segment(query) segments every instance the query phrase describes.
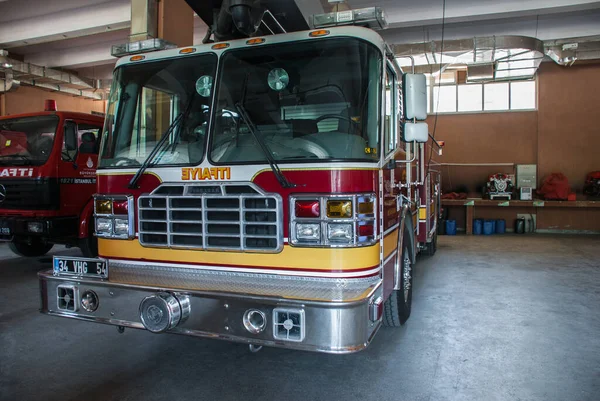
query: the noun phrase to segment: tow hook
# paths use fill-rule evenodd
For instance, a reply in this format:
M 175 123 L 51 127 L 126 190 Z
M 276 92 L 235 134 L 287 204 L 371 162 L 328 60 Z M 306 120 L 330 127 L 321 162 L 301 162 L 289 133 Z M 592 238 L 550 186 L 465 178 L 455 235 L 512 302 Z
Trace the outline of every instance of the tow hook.
M 125 327 L 123 326 L 117 326 L 117 330 L 119 334 L 123 334 L 125 330 Z
M 263 346 L 253 344 L 249 344 L 249 348 L 250 352 L 254 353 L 258 353 L 263 347 Z

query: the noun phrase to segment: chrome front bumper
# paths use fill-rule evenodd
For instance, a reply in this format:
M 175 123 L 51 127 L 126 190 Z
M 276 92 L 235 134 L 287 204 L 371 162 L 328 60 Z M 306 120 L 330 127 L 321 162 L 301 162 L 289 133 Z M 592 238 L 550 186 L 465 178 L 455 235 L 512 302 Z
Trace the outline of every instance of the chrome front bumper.
M 141 302 L 146 298 L 162 292 L 189 299 L 189 318 L 166 332 L 252 344 L 331 353 L 349 353 L 359 351 L 367 347 L 380 326 L 382 287 L 380 282 L 373 285 L 358 299 L 347 301 L 318 301 L 268 296 L 155 287 L 146 285 L 119 284 L 101 280 L 73 277 L 56 277 L 50 271 L 39 273 L 41 300 L 41 312 L 50 315 L 140 329 L 144 329 L 139 310 Z M 303 316 L 302 341 L 281 340 L 278 336 L 274 312 L 278 317 L 281 310 L 300 311 Z M 244 325 L 244 314 L 249 310 L 259 310 L 266 316 L 266 328 L 261 332 L 253 334 Z M 59 287 L 73 289 L 74 299 L 72 312 L 59 307 Z M 81 305 L 81 295 L 89 290 L 97 294 L 99 302 L 98 307 L 94 312 L 88 312 Z

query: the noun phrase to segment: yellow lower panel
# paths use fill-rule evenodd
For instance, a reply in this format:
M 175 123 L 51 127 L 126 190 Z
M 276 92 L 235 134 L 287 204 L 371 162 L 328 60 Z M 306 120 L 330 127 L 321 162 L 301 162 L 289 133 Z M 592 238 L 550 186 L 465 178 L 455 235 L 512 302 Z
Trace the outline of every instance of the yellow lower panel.
M 384 237 L 384 243 L 383 247 L 384 249 L 383 256 L 384 254 L 384 259 L 388 257 L 391 253 L 397 249 L 398 244 L 398 240 L 399 230 L 397 229 L 388 234 L 388 235 Z
M 162 262 L 209 264 L 248 267 L 257 267 L 322 270 L 323 271 L 349 271 L 365 269 L 379 265 L 379 244 L 367 247 L 353 248 L 301 248 L 285 245 L 282 252 L 273 254 L 261 253 L 228 252 L 210 251 L 182 250 L 143 247 L 136 241 L 103 239 L 99 238 L 99 254 L 106 258 L 141 260 L 149 260 Z

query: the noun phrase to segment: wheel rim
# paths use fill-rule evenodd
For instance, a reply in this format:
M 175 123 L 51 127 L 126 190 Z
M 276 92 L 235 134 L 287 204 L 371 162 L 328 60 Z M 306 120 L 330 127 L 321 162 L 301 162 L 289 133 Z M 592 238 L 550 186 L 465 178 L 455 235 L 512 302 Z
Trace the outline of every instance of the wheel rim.
M 403 273 L 403 282 L 404 302 L 408 302 L 409 295 L 411 286 L 411 273 L 412 269 L 411 262 L 409 255 L 408 249 L 405 249 L 404 254 L 402 275 Z

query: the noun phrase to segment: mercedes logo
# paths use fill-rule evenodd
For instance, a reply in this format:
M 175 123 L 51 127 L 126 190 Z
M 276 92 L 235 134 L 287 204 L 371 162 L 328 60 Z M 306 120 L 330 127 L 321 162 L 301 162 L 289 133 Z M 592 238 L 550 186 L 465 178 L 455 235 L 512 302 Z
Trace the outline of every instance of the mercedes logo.
M 6 198 L 6 194 L 7 194 L 5 186 L 0 184 L 0 203 L 2 203 Z

